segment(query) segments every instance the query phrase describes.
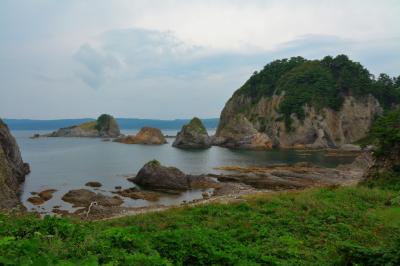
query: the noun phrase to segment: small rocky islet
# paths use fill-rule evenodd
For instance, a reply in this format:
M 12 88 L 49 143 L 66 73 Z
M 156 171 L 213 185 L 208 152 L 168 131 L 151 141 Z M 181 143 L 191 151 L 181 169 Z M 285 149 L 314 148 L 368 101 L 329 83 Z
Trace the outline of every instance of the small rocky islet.
M 34 134 L 31 138 L 48 137 L 79 137 L 102 138 L 115 138 L 121 135 L 119 127 L 117 122 L 113 116 L 106 114 L 102 114 L 94 121 L 87 122 L 82 124 L 58 129 L 58 130 L 51 133 L 42 135 L 38 134 Z

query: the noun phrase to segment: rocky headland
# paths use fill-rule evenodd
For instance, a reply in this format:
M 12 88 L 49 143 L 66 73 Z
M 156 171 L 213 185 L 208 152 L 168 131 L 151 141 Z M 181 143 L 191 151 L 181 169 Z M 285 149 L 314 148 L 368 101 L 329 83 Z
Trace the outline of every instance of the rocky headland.
M 206 129 L 200 119 L 195 116 L 189 123 L 183 126 L 181 130 L 177 135 L 175 141 L 173 142 L 173 146 L 178 148 L 187 149 L 199 149 L 210 148 L 212 143 L 211 138 L 208 134 Z
M 270 149 L 274 147 L 287 148 L 340 148 L 364 138 L 367 134 L 373 121 L 382 111 L 381 105 L 374 94 L 373 85 L 369 72 L 359 64 L 352 61 L 342 55 L 335 58 L 327 57 L 321 60 L 309 60 L 299 57 L 275 61 L 265 66 L 263 70 L 256 72 L 241 88 L 236 91 L 226 104 L 221 114 L 219 124 L 213 144 L 231 148 Z M 346 83 L 342 82 L 346 75 Z M 354 73 L 348 77 L 349 72 Z
M 87 137 L 110 138 L 115 138 L 121 135 L 119 127 L 117 122 L 113 116 L 107 114 L 103 114 L 95 121 L 87 122 L 79 125 L 69 126 L 71 127 L 62 128 L 49 134 L 41 135 L 36 134 L 31 138 L 46 137 Z
M 6 124 L 0 119 L 0 209 L 8 209 L 22 206 L 19 200 L 19 186 L 25 181 L 25 177 L 30 171 L 29 165 L 23 162 L 20 151 L 15 139 L 11 134 Z
M 116 142 L 118 142 L 126 144 L 141 144 L 154 145 L 158 145 L 167 143 L 166 139 L 165 138 L 160 129 L 151 127 L 144 127 L 135 135 L 131 135 L 123 136 L 114 140 Z

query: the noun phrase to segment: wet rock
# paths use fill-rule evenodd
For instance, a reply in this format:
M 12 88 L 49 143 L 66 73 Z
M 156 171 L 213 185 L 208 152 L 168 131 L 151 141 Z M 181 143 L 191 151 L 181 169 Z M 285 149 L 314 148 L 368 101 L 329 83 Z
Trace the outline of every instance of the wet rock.
M 115 139 L 114 141 L 126 144 L 141 144 L 154 145 L 158 145 L 167 143 L 166 139 L 165 138 L 160 129 L 156 128 L 148 127 L 143 127 L 139 132 L 138 134 L 134 135 L 130 135 Z
M 92 202 L 97 202 L 98 205 L 100 205 L 108 207 L 113 206 L 117 206 L 122 205 L 123 201 L 120 197 L 116 196 L 112 197 L 108 196 L 85 189 L 79 189 L 75 190 L 71 190 L 65 194 L 62 198 L 62 200 L 67 202 L 73 204 L 74 207 L 85 207 L 89 206 Z
M 44 201 L 48 201 L 49 200 L 53 197 L 53 193 L 57 191 L 58 190 L 52 189 L 47 189 L 49 190 L 45 190 L 39 193 L 38 192 L 38 196 L 42 198 Z
M 95 187 L 97 188 L 102 186 L 103 185 L 99 182 L 95 181 L 91 181 L 89 182 L 88 182 L 84 185 L 87 186 L 91 187 Z
M 29 198 L 26 200 L 34 205 L 40 205 L 44 203 L 45 201 L 44 199 L 38 196 L 34 196 Z
M 155 201 L 159 200 L 160 194 L 155 192 L 139 190 L 138 189 L 134 187 L 135 188 L 130 188 L 122 190 L 116 191 L 115 193 L 119 194 L 119 195 L 124 197 L 128 197 L 132 199 L 141 199 L 149 201 Z
M 173 144 L 174 147 L 186 149 L 202 149 L 211 147 L 211 139 L 207 132 L 207 131 L 203 124 L 199 118 L 195 117 L 188 124 L 183 126 L 181 130 L 178 134 Z

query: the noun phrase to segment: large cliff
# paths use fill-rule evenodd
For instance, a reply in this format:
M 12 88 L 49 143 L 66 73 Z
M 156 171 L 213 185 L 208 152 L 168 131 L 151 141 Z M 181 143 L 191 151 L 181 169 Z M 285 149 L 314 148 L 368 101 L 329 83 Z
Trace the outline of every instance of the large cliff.
M 11 134 L 6 124 L 0 119 L 0 209 L 7 209 L 16 207 L 20 205 L 18 197 L 18 193 L 20 184 L 24 182 L 26 176 L 29 172 L 29 165 L 23 162 L 18 146 L 14 138 Z
M 372 78 L 370 73 L 358 63 L 353 62 L 343 55 L 334 58 L 326 57 L 321 60 L 309 60 L 299 57 L 274 61 L 266 66 L 259 72 L 255 72 L 252 76 L 240 89 L 236 91 L 226 104 L 221 114 L 220 121 L 214 140 L 214 145 L 236 148 L 269 149 L 273 147 L 292 148 L 335 148 L 358 141 L 366 136 L 373 121 L 382 111 L 383 106 L 396 104 L 398 99 L 394 97 L 387 97 L 388 89 L 379 87 L 379 81 Z

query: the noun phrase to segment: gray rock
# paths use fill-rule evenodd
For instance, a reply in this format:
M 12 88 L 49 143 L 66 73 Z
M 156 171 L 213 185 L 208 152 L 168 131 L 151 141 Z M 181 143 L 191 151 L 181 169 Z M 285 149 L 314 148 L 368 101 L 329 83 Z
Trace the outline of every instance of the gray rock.
M 189 184 L 188 180 L 186 176 L 183 172 L 178 169 L 174 167 L 168 167 L 162 166 L 158 161 L 154 160 L 147 163 L 142 167 L 134 178 L 133 177 L 133 182 L 141 186 L 145 187 L 183 190 L 189 189 Z
M 158 161 L 154 160 L 147 163 L 141 168 L 136 176 L 130 180 L 138 185 L 146 188 L 162 190 L 186 190 L 194 188 L 209 188 L 219 186 L 212 178 L 202 175 L 187 175 L 178 169 L 174 167 L 168 167 L 162 166 Z

